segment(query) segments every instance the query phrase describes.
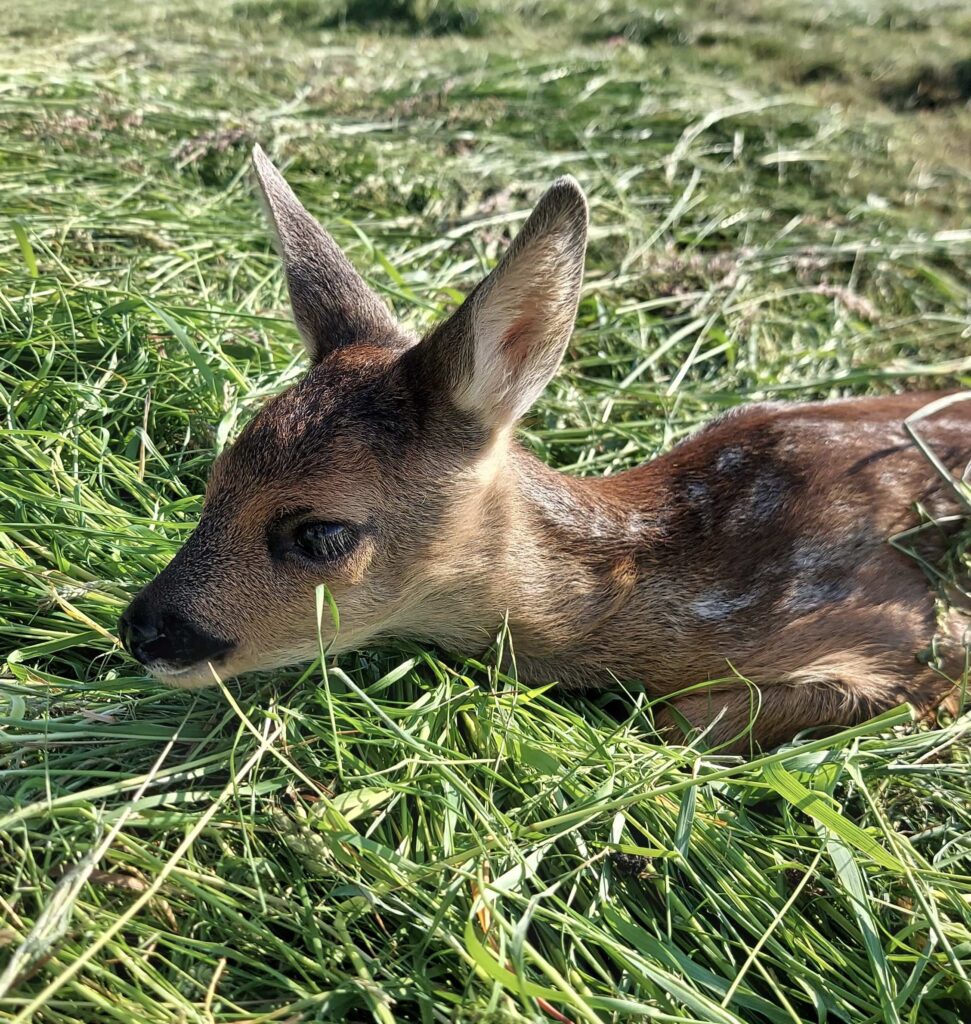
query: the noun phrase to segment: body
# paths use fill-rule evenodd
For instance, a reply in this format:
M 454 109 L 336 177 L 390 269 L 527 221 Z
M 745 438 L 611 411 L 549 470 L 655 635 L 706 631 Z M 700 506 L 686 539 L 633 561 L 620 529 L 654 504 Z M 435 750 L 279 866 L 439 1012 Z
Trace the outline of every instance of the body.
M 515 493 L 504 505 L 518 510 L 502 570 L 473 564 L 492 592 L 476 594 L 473 579 L 455 589 L 452 606 L 469 594 L 459 620 L 473 621 L 476 609 L 489 608 L 490 627 L 507 606 L 519 672 L 534 682 L 555 679 L 578 686 L 639 679 L 656 695 L 672 694 L 708 679 L 723 683 L 678 700 L 687 720 L 705 726 L 723 706 L 727 712 L 711 733 L 715 743 L 736 735 L 750 718 L 752 695 L 742 678 L 761 688 L 758 741 L 769 746 L 816 724 L 849 724 L 907 700 L 926 711 L 950 695 L 963 667 L 962 637 L 968 622 L 955 612 L 938 633 L 934 594 L 922 565 L 890 544 L 888 539 L 916 525 L 915 501 L 936 515 L 954 513 L 955 504 L 939 475 L 903 430 L 903 420 L 931 400 L 931 394 L 743 407 L 721 418 L 659 458 L 639 468 L 607 478 L 572 479 L 553 472 L 520 449 L 511 456 L 513 471 L 503 484 Z M 958 475 L 970 459 L 968 405 L 962 402 L 925 428 L 926 439 Z M 937 638 L 944 674 L 920 660 Z

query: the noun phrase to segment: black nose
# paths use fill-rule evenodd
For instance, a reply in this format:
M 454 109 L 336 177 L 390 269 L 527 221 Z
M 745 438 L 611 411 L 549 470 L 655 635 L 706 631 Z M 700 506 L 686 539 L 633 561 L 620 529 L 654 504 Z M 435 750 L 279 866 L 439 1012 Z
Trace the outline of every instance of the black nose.
M 217 658 L 232 649 L 233 643 L 208 631 L 181 613 L 171 608 L 159 608 L 153 600 L 143 593 L 133 600 L 119 620 L 119 635 L 126 648 L 141 664 L 174 670 Z

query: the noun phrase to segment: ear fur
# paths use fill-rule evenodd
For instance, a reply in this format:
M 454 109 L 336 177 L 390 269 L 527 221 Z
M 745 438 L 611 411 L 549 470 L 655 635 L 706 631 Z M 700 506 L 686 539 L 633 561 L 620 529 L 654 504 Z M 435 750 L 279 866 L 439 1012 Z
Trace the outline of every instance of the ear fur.
M 357 343 L 396 345 L 403 342 L 403 334 L 386 306 L 366 284 L 331 237 L 307 211 L 258 144 L 252 154 L 254 172 L 268 218 L 274 230 L 277 249 L 282 259 L 294 318 L 311 359 L 316 363 L 336 348 Z
M 573 329 L 582 281 L 588 215 L 586 200 L 577 180 L 567 176 L 557 179 L 543 195 L 500 263 L 473 291 L 458 310 L 417 346 L 413 356 L 422 363 L 422 376 L 447 389 L 452 400 L 460 409 L 473 413 L 487 428 L 498 429 L 509 426 L 521 417 L 544 390 L 560 363 Z

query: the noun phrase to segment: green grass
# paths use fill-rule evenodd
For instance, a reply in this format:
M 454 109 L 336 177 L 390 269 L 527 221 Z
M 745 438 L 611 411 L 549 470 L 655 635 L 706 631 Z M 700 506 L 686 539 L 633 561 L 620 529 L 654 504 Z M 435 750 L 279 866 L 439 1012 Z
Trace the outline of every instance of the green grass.
M 166 563 L 197 517 L 209 462 L 263 399 L 302 371 L 276 260 L 245 174 L 248 147 L 261 140 L 372 282 L 416 329 L 432 323 L 489 266 L 546 182 L 570 170 L 592 196 L 592 240 L 578 329 L 564 367 L 523 431 L 545 460 L 576 473 L 612 472 L 660 452 L 720 409 L 765 397 L 807 398 L 971 384 L 971 135 L 964 3 L 850 0 L 639 5 L 438 1 L 379 5 L 298 0 L 180 0 L 162 5 L 0 0 L 5 77 L 0 96 L 0 398 L 0 1020 L 45 1022 L 456 1021 L 954 1022 L 971 1016 L 971 791 L 968 715 L 932 731 L 906 726 L 904 714 L 749 762 L 656 742 L 641 690 L 577 697 L 522 687 L 489 666 L 404 646 L 191 694 L 160 689 L 119 651 L 113 626 L 128 597 Z

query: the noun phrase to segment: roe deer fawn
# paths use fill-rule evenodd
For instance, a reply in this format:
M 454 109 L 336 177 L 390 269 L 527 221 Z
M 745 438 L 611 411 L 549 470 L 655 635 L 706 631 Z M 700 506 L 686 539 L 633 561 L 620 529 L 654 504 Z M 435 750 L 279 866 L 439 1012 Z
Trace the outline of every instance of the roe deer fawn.
M 340 635 L 324 622 L 324 639 L 336 653 L 390 637 L 409 637 L 473 655 L 489 647 L 507 615 L 519 673 L 525 679 L 591 687 L 639 679 L 655 696 L 673 695 L 672 706 L 712 744 L 737 742 L 756 710 L 752 736 L 765 747 L 810 727 L 848 725 L 905 700 L 927 710 L 953 695 L 963 664 L 963 615 L 937 623 L 932 589 L 919 565 L 887 544 L 887 537 L 915 523 L 913 502 L 945 512 L 949 491 L 902 429 L 902 420 L 929 401 L 928 393 L 799 404 L 765 403 L 732 411 L 647 465 L 600 479 L 573 478 L 553 471 L 515 442 L 514 429 L 557 370 L 572 331 L 582 279 L 587 223 L 586 199 L 575 180 L 561 177 L 543 196 L 503 258 L 453 315 L 419 342 L 402 329 L 258 147 L 254 168 L 283 262 L 295 320 L 313 364 L 304 378 L 264 406 L 213 466 L 200 524 L 169 565 L 131 602 L 119 628 L 128 650 L 158 678 L 177 686 L 200 687 L 222 677 L 314 659 L 319 648 L 314 588 L 325 582 L 341 610 Z M 971 403 L 959 402 L 926 421 L 926 437 L 948 467 L 959 472 L 971 455 Z M 936 635 L 942 662 L 934 669 L 918 658 Z M 713 687 L 677 696 L 677 691 L 707 679 Z

